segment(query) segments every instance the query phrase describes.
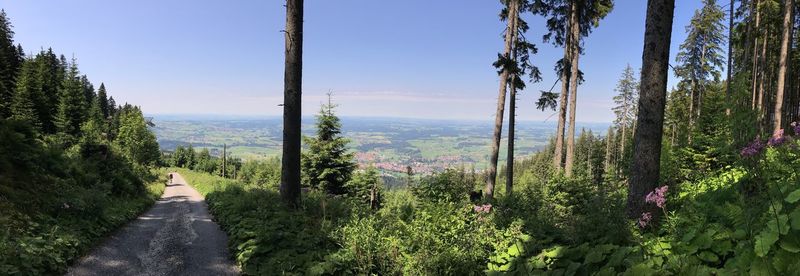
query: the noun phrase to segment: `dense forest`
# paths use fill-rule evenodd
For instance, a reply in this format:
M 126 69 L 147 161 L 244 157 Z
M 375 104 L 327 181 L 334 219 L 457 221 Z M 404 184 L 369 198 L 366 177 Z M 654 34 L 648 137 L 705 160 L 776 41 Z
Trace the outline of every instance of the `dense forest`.
M 64 55 L 58 55 L 51 49 L 27 52 L 14 42 L 12 24 L 3 10 L 0 14 L 0 140 L 0 221 L 0 275 L 37 275 L 62 273 L 69 262 L 82 255 L 102 238 L 149 207 L 163 190 L 163 184 L 156 184 L 156 177 L 151 171 L 161 161 L 158 145 L 140 108 L 129 104 L 118 105 L 102 82 L 97 90 L 87 76 L 80 73 L 76 58 L 67 59 Z
M 78 71 L 77 60 L 55 55 L 49 48 L 30 55 L 14 44 L 12 26 L 4 12 L 0 21 L 0 186 L 0 275 L 57 274 L 106 234 L 148 207 L 164 188 L 156 177 L 176 170 L 203 195 L 215 220 L 228 235 L 229 251 L 244 275 L 795 275 L 800 269 L 800 72 L 800 34 L 800 16 L 793 0 L 704 0 L 691 19 L 675 60 L 669 59 L 675 0 L 648 0 L 641 68 L 622 67 L 613 98 L 615 119 L 605 134 L 576 129 L 577 92 L 588 73 L 579 69 L 585 39 L 611 15 L 614 0 L 500 0 L 499 20 L 504 23 L 503 46 L 494 63 L 499 81 L 492 143 L 486 148 L 490 167 L 482 172 L 456 166 L 430 175 L 418 175 L 409 167 L 401 189 L 387 189 L 377 168 L 357 163 L 347 138 L 343 137 L 332 93 L 317 112 L 314 136 L 300 136 L 304 0 L 286 0 L 283 150 L 281 158 L 245 161 L 228 155 L 212 156 L 208 149 L 181 146 L 172 152 L 161 152 L 138 106 L 116 104 L 102 83 L 98 89 Z M 560 91 L 541 91 L 536 107 L 558 114 L 556 134 L 545 149 L 530 156 L 513 156 L 517 96 L 529 83 L 551 81 Z M 564 56 L 553 65 L 558 80 L 543 80 L 538 65 L 531 29 L 546 30 L 541 42 L 564 48 Z M 498 164 L 505 117 L 508 121 L 508 163 Z M 545 17 L 545 26 L 529 25 L 523 18 Z M 667 89 L 668 74 L 676 75 L 678 83 Z

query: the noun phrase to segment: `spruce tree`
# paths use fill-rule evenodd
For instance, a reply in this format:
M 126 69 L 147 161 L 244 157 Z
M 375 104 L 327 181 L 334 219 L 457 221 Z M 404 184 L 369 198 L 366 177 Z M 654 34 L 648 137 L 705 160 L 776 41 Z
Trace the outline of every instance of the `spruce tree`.
M 86 120 L 86 110 L 87 110 L 84 91 L 84 87 L 80 79 L 76 61 L 74 58 L 63 81 L 63 87 L 60 94 L 60 99 L 59 103 L 57 121 L 60 132 L 76 138 L 79 136 L 81 126 Z
M 305 141 L 309 149 L 303 152 L 301 166 L 304 173 L 305 182 L 316 188 L 323 190 L 330 194 L 339 195 L 347 193 L 345 185 L 351 178 L 353 171 L 356 166 L 354 159 L 354 153 L 348 151 L 347 145 L 349 140 L 341 136 L 341 124 L 339 119 L 334 113 L 335 105 L 331 103 L 330 99 L 331 95 L 328 94 L 329 99 L 328 104 L 322 105 L 319 115 L 317 115 L 317 136 L 312 138 L 306 137 Z
M 83 91 L 85 99 L 85 105 L 86 107 L 90 107 L 94 104 L 96 96 L 96 93 L 93 84 L 89 81 L 87 76 L 83 74 L 80 78 L 81 84 L 83 88 Z
M 612 98 L 617 106 L 612 109 L 616 116 L 614 124 L 619 131 L 620 136 L 619 139 L 621 140 L 619 144 L 618 153 L 620 160 L 626 160 L 626 155 L 625 151 L 629 138 L 631 138 L 632 129 L 636 119 L 636 113 L 639 90 L 639 84 L 634 74 L 633 68 L 628 64 L 619 80 L 615 90 L 618 94 Z
M 675 69 L 676 74 L 685 82 L 689 83 L 689 94 L 691 101 L 689 111 L 689 123 L 690 129 L 694 127 L 697 120 L 700 116 L 704 91 L 709 81 L 719 81 L 722 67 L 724 63 L 722 44 L 725 38 L 724 33 L 725 26 L 723 22 L 725 15 L 721 7 L 717 5 L 716 0 L 703 0 L 704 7 L 697 11 L 686 28 L 688 34 L 686 40 L 680 46 L 680 51 L 676 58 L 678 65 Z M 691 142 L 691 130 L 689 138 Z
M 99 108 L 102 115 L 103 119 L 107 119 L 109 116 L 109 101 L 104 83 L 101 83 L 101 84 L 97 92 L 97 97 L 96 102 Z
M 23 63 L 21 73 L 17 82 L 17 88 L 11 103 L 11 118 L 14 119 L 26 122 L 32 126 L 38 131 L 41 131 L 41 119 L 37 111 L 37 104 L 39 104 L 42 97 L 40 87 L 36 73 L 35 64 L 30 60 Z
M 42 97 L 42 101 L 37 107 L 42 127 L 43 133 L 49 134 L 53 134 L 57 132 L 56 118 L 59 110 L 60 94 L 64 79 L 63 73 L 65 64 L 62 64 L 51 48 L 46 51 L 42 51 L 33 58 L 36 65 L 36 71 Z
M 8 118 L 11 114 L 11 103 L 13 99 L 14 91 L 16 87 L 16 79 L 22 62 L 22 58 L 18 48 L 14 46 L 13 38 L 14 34 L 11 24 L 4 10 L 0 10 L 0 118 Z

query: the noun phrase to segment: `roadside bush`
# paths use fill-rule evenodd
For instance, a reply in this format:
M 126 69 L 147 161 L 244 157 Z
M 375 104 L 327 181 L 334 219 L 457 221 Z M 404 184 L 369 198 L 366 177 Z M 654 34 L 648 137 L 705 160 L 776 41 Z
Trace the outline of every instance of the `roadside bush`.
M 0 120 L 0 176 L 0 257 L 0 275 L 28 275 L 61 274 L 70 262 L 88 250 L 101 238 L 136 216 L 150 206 L 163 190 L 163 182 L 158 182 L 148 175 L 135 174 L 133 167 L 110 146 L 90 140 L 83 140 L 65 152 L 58 146 L 51 146 L 39 141 L 27 125 L 10 121 Z M 152 184 L 144 186 L 144 180 Z
M 502 231 L 495 228 L 490 219 L 491 215 L 488 211 L 476 211 L 470 206 L 451 203 L 424 203 L 417 206 L 410 215 L 404 214 L 407 205 L 388 202 L 386 207 L 377 214 L 370 216 L 353 218 L 340 229 L 333 233 L 341 249 L 326 257 L 326 261 L 318 265 L 314 272 L 318 274 L 403 275 L 476 275 L 485 269 L 490 254 L 503 237 Z M 401 208 L 396 211 L 393 207 Z

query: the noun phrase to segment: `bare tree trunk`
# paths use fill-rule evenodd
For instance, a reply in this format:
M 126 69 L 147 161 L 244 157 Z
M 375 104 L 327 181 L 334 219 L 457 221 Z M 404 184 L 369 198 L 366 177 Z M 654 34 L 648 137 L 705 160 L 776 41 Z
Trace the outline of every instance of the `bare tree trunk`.
M 514 155 L 515 123 L 515 112 L 516 104 L 515 106 L 516 96 L 516 87 L 512 84 L 516 77 L 512 77 L 512 82 L 510 90 L 509 123 L 508 145 L 507 156 L 506 184 L 506 195 L 511 197 L 513 190 L 514 162 Z
M 766 70 L 763 68 L 759 68 L 759 72 L 757 74 L 758 91 L 757 96 L 758 94 L 757 101 L 757 108 L 760 119 L 763 115 L 764 103 L 764 82 L 765 74 Z M 763 66 L 761 67 L 766 67 L 765 60 L 766 62 L 767 46 L 767 39 L 769 35 L 769 31 L 768 30 L 763 39 L 763 44 L 761 50 L 762 50 L 761 55 L 759 58 L 759 63 Z
M 517 90 L 515 83 L 517 80 L 516 74 L 511 76 L 510 90 L 509 95 L 510 96 L 509 103 L 509 121 L 508 140 L 507 159 L 506 182 L 506 195 L 510 197 L 513 192 L 514 166 L 515 131 L 516 94 Z M 516 43 L 519 34 L 518 33 L 519 28 L 518 23 L 518 7 L 515 7 L 515 11 L 514 24 L 513 28 L 512 41 Z M 517 58 L 516 45 L 512 43 L 512 48 L 511 57 L 512 61 L 517 62 Z
M 613 133 L 613 128 L 610 126 L 607 131 L 605 141 L 606 139 L 606 151 L 604 161 L 604 170 L 606 173 L 610 172 L 611 157 L 612 149 Z
M 575 125 L 576 107 L 578 80 L 578 68 L 580 52 L 580 26 L 578 20 L 577 1 L 571 1 L 570 25 L 571 46 L 572 49 L 570 66 L 571 76 L 569 100 L 569 126 L 567 136 L 567 143 L 565 167 L 565 176 L 571 177 L 573 173 L 574 158 L 575 152 Z
M 569 93 L 570 81 L 567 69 L 569 68 L 569 64 L 571 60 L 570 54 L 571 50 L 571 40 L 570 36 L 567 36 L 564 49 L 564 56 L 562 60 L 563 70 L 562 68 L 561 81 L 562 85 L 559 100 L 559 110 L 555 146 L 554 151 L 553 166 L 556 171 L 561 171 L 562 169 L 564 138 L 566 120 L 567 108 L 567 101 Z
M 730 116 L 731 112 L 731 87 L 732 65 L 732 42 L 733 38 L 734 16 L 734 0 L 730 0 L 729 7 L 728 45 L 727 60 L 727 69 L 726 92 L 726 116 Z
M 695 106 L 697 85 L 696 84 L 696 80 L 692 79 L 691 81 L 690 102 L 689 114 L 688 115 L 689 123 L 687 136 L 688 142 L 690 145 L 692 144 L 694 121 Z
M 642 62 L 643 66 L 641 76 L 641 92 L 638 104 L 637 126 L 634 131 L 634 149 L 628 188 L 627 207 L 627 213 L 630 218 L 638 218 L 642 213 L 651 210 L 645 205 L 644 196 L 658 185 L 660 170 L 660 162 L 666 92 L 667 78 L 669 63 L 669 53 L 674 11 L 675 0 L 648 0 Z M 653 212 L 653 217 L 658 217 L 658 212 Z
M 753 44 L 754 46 L 753 54 L 752 81 L 752 102 L 751 109 L 755 110 L 757 106 L 757 94 L 758 96 L 757 88 L 759 72 L 758 66 L 759 68 L 758 44 L 758 35 L 755 35 Z M 760 22 L 760 17 L 759 0 L 754 0 L 754 8 L 756 11 L 755 23 L 755 27 L 754 31 L 757 33 L 761 31 L 759 30 Z
M 500 77 L 500 86 L 498 94 L 498 100 L 496 110 L 496 115 L 493 135 L 493 139 L 489 167 L 487 171 L 488 177 L 484 193 L 485 197 L 489 199 L 493 198 L 496 179 L 499 150 L 501 139 L 503 119 L 509 72 L 504 68 Z M 505 35 L 505 41 L 504 58 L 510 58 L 514 28 L 517 6 L 517 0 L 510 0 L 508 5 L 507 31 Z
M 787 70 L 788 69 L 790 40 L 792 37 L 793 23 L 792 18 L 793 20 L 792 14 L 794 7 L 794 0 L 785 0 L 782 39 L 779 65 L 779 69 L 773 116 L 773 132 L 783 128 L 782 121 L 782 113 Z
M 283 145 L 280 192 L 282 198 L 289 207 L 298 208 L 301 191 L 300 187 L 301 175 L 300 169 L 301 137 L 301 107 L 302 85 L 302 51 L 303 29 L 303 0 L 286 0 L 287 14 L 285 36 L 285 62 L 284 95 Z
M 226 173 L 227 157 L 226 148 L 227 150 L 226 144 L 223 144 L 223 153 L 222 158 L 223 156 L 222 171 L 222 177 L 225 178 L 226 178 Z
M 622 122 L 620 132 L 621 130 L 620 140 L 621 138 L 620 147 L 619 156 L 624 157 L 625 155 L 626 138 L 627 138 L 626 134 L 627 130 L 626 128 L 627 126 L 627 122 Z

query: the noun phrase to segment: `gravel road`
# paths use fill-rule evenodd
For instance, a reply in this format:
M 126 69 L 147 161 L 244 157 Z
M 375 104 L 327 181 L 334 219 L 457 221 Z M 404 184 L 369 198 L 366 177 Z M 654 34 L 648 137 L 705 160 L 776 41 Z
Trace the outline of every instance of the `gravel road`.
M 186 184 L 185 180 L 178 174 L 174 173 L 173 184 L 167 186 L 162 196 L 151 209 L 119 230 L 102 244 L 93 250 L 86 256 L 77 261 L 65 275 L 178 275 L 238 275 L 239 271 L 230 259 L 227 250 L 227 237 L 212 220 L 203 197 L 195 190 Z

